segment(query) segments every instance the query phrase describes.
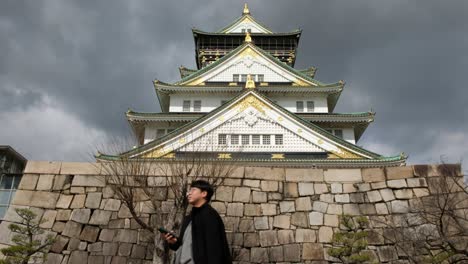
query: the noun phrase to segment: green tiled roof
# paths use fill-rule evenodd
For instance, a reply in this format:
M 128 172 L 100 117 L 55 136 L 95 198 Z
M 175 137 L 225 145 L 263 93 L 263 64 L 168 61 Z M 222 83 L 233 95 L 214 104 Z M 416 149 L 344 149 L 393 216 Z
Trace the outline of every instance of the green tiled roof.
M 267 27 L 263 25 L 257 21 L 249 14 L 243 14 L 243 15 L 239 17 L 234 21 L 228 25 L 217 31 L 219 33 L 224 33 L 230 28 L 241 21 L 242 20 L 247 17 L 250 19 L 259 26 L 263 28 L 263 29 L 269 33 L 272 33 L 272 31 Z
M 274 106 L 280 111 L 284 114 L 289 116 L 306 126 L 324 136 L 338 143 L 343 146 L 363 154 L 379 160 L 385 159 L 389 158 L 367 150 L 346 141 L 338 137 L 333 135 L 320 127 L 311 123 L 303 118 L 297 115 L 292 113 L 270 100 L 266 97 L 259 93 L 254 90 L 245 90 L 244 92 L 233 98 L 221 106 L 212 111 L 205 115 L 195 120 L 180 127 L 160 138 L 154 140 L 148 143 L 126 152 L 119 154 L 125 156 L 130 156 L 135 155 L 156 146 L 165 141 L 189 129 L 203 121 L 208 119 L 222 110 L 231 105 L 231 103 L 239 99 L 246 94 L 251 92 L 255 94 Z M 357 158 L 352 160 L 358 160 Z
M 246 42 L 234 49 L 224 56 L 218 60 L 199 70 L 187 76 L 174 84 L 181 84 L 193 79 L 205 73 L 219 65 L 233 56 L 247 46 L 249 46 L 253 49 L 264 55 L 268 58 L 274 62 L 279 66 L 291 73 L 304 79 L 318 86 L 323 87 L 344 86 L 344 82 L 342 81 L 336 83 L 326 84 L 318 81 L 305 73 L 298 70 L 281 61 L 269 53 L 265 51 L 251 43 Z

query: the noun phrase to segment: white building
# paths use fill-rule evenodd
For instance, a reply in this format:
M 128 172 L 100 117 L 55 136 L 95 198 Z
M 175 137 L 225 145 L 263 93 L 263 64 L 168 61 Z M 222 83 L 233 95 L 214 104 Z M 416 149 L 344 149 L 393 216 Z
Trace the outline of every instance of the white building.
M 295 69 L 294 65 L 299 41 L 302 31 L 298 30 L 286 33 L 275 33 L 259 23 L 251 15 L 246 5 L 242 16 L 218 32 L 209 32 L 193 29 L 196 51 L 197 69 L 179 68 L 181 79 L 171 84 L 155 80 L 154 86 L 161 108 L 160 113 L 143 113 L 129 110 L 126 114 L 140 145 L 133 149 L 120 154 L 132 158 L 159 158 L 178 159 L 194 155 L 211 159 L 228 159 L 246 162 L 267 162 L 297 165 L 306 164 L 320 166 L 383 166 L 404 164 L 407 157 L 403 154 L 392 157 L 385 157 L 362 148 L 356 144 L 369 124 L 374 121 L 374 112 L 349 113 L 333 113 L 335 106 L 344 87 L 344 82 L 323 83 L 315 79 L 315 68 Z M 119 156 L 100 154 L 97 159 L 114 159 Z

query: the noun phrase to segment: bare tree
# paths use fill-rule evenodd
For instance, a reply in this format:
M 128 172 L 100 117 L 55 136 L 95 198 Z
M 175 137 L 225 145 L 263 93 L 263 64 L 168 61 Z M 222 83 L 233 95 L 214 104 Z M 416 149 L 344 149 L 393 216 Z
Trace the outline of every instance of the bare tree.
M 223 184 L 224 180 L 231 175 L 235 168 L 234 163 L 227 160 L 221 160 L 214 158 L 206 158 L 202 153 L 208 152 L 209 144 L 204 150 L 192 151 L 182 157 L 176 159 L 172 156 L 166 156 L 155 158 L 133 158 L 122 155 L 116 156 L 113 160 L 102 162 L 102 167 L 106 185 L 114 192 L 115 198 L 121 200 L 129 210 L 133 220 L 141 226 L 146 232 L 150 242 L 154 243 L 153 263 L 170 263 L 172 255 L 160 235 L 157 228 L 162 226 L 169 230 L 177 230 L 181 225 L 183 218 L 187 213 L 190 207 L 186 198 L 186 194 L 190 183 L 195 180 L 204 179 L 211 183 L 214 189 Z M 120 144 L 111 147 L 120 148 Z
M 384 239 L 396 245 L 412 263 L 468 263 L 468 190 L 463 181 L 459 164 L 441 164 L 436 168 L 426 165 L 415 165 L 415 173 L 420 176 L 422 181 L 427 183 L 427 194 L 410 200 L 410 206 L 411 212 L 405 215 L 394 216 L 392 223 L 387 222 L 383 233 Z

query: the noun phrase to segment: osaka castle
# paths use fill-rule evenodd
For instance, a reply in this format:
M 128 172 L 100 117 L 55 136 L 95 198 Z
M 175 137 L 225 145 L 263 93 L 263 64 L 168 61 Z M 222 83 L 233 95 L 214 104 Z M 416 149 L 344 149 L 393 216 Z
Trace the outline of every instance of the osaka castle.
M 295 64 L 298 46 L 302 31 L 275 32 L 255 20 L 246 4 L 240 17 L 215 33 L 193 28 L 196 68 L 179 67 L 180 80 L 170 83 L 154 79 L 153 84 L 161 110 L 154 113 L 127 110 L 126 115 L 139 145 L 123 153 L 111 154 L 97 153 L 97 160 L 114 160 L 119 158 L 138 159 L 162 159 L 177 160 L 195 157 L 208 160 L 229 160 L 247 164 L 252 163 L 285 164 L 294 166 L 341 167 L 374 167 L 403 165 L 407 158 L 403 153 L 395 156 L 383 156 L 356 145 L 368 126 L 374 119 L 375 113 L 371 111 L 355 113 L 335 113 L 334 109 L 344 88 L 345 82 L 325 83 L 316 79 L 316 68 L 296 69 Z

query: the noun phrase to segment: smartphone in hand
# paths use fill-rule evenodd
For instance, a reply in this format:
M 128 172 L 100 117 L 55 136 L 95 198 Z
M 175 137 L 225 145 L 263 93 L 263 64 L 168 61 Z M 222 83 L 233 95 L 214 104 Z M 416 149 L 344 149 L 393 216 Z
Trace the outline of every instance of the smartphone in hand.
M 178 239 L 178 237 L 173 233 L 169 231 L 163 227 L 159 227 L 158 229 L 160 233 L 165 234 L 169 234 L 173 236 L 174 238 Z

